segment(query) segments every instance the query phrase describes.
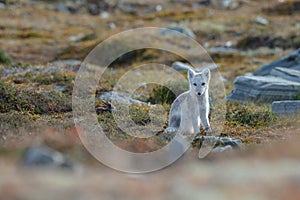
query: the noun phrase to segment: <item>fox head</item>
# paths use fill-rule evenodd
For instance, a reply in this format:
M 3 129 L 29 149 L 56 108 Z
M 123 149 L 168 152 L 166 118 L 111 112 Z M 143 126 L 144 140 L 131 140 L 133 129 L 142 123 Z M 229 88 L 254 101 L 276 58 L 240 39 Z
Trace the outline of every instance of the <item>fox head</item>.
M 196 72 L 192 69 L 189 69 L 188 72 L 188 78 L 191 92 L 195 94 L 197 96 L 202 96 L 208 90 L 210 78 L 210 70 L 206 68 L 201 72 Z

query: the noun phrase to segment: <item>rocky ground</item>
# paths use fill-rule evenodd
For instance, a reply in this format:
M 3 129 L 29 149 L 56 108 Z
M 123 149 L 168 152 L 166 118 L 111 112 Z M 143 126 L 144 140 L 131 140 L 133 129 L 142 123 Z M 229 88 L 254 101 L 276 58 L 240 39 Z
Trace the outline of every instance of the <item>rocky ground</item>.
M 0 166 L 1 170 L 0 187 L 0 199 L 169 199 L 299 199 L 299 156 L 299 119 L 296 115 L 288 116 L 278 116 L 272 112 L 270 101 L 263 101 L 247 104 L 228 102 L 221 136 L 235 138 L 244 142 L 241 151 L 231 151 L 213 154 L 203 160 L 197 159 L 197 144 L 187 152 L 185 156 L 173 165 L 161 171 L 140 176 L 122 174 L 109 169 L 94 159 L 82 145 L 73 123 L 71 98 L 75 78 L 81 62 L 97 44 L 114 34 L 128 29 L 148 26 L 163 27 L 171 27 L 190 36 L 203 45 L 220 69 L 227 94 L 234 90 L 239 92 L 239 86 L 249 82 L 249 79 L 240 81 L 254 72 L 256 86 L 260 92 L 264 89 L 273 87 L 267 80 L 262 86 L 257 77 L 261 67 L 300 49 L 299 29 L 300 25 L 300 2 L 295 0 L 276 1 L 213 0 L 209 1 L 173 0 L 160 1 L 110 0 L 97 1 L 89 0 L 42 1 L 38 0 L 0 0 Z M 104 126 L 110 139 L 122 147 L 137 152 L 151 151 L 168 142 L 160 133 L 149 142 L 142 140 L 135 140 L 125 135 L 117 128 L 111 113 L 111 106 L 105 99 L 99 97 L 110 91 L 120 76 L 137 64 L 154 61 L 170 65 L 175 61 L 184 61 L 176 55 L 150 50 L 140 50 L 124 56 L 113 63 L 104 80 L 100 81 L 96 93 L 97 99 L 95 108 L 99 122 Z M 142 88 L 137 98 L 140 101 L 162 104 L 168 110 L 174 97 L 164 88 L 151 85 L 146 88 L 148 96 Z M 147 104 L 133 107 L 130 114 L 136 124 L 147 124 L 149 120 L 149 108 Z M 42 152 L 42 160 L 37 161 L 44 167 L 36 168 L 32 166 L 38 164 L 26 157 L 27 149 L 35 146 L 47 146 L 50 150 L 37 150 L 38 154 Z M 298 84 L 280 87 L 280 97 L 293 93 L 288 99 L 299 99 Z M 280 68 L 285 66 L 281 65 L 273 69 L 272 76 L 282 76 L 292 78 L 297 82 L 297 73 Z M 295 63 L 291 70 L 298 69 L 299 59 L 288 59 L 288 63 Z M 176 87 L 183 91 L 186 89 L 186 85 L 179 83 Z M 238 80 L 233 83 L 237 76 L 242 76 Z

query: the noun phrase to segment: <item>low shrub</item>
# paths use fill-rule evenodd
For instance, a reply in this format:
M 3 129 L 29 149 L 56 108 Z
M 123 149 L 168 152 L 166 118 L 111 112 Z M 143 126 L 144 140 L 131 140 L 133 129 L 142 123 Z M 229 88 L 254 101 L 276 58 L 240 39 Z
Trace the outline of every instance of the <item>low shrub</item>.
M 244 104 L 234 103 L 230 102 L 232 103 L 228 103 L 227 108 L 226 118 L 227 122 L 234 124 L 238 124 L 244 126 L 259 127 L 263 127 L 268 125 L 275 120 L 275 116 L 268 107 L 264 106 L 246 105 Z

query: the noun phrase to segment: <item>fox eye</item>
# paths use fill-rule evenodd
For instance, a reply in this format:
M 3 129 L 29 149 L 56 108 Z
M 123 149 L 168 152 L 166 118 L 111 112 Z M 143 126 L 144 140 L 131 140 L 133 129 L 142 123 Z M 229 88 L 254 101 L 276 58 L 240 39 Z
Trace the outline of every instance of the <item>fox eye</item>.
M 197 86 L 197 84 L 195 83 L 192 84 L 195 86 Z
M 203 86 L 206 84 L 203 82 L 202 85 Z

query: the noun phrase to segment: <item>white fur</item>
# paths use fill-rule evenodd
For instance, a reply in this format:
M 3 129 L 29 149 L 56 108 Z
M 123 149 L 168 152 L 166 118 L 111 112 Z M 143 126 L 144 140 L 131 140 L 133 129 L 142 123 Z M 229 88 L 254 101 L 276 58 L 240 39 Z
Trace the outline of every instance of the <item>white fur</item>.
M 211 135 L 212 132 L 211 129 L 208 116 L 210 107 L 209 106 L 209 93 L 210 69 L 205 69 L 201 72 L 195 72 L 191 67 L 187 67 L 188 71 L 189 87 L 190 89 L 178 96 L 172 104 L 169 116 L 169 125 L 165 132 L 174 132 L 178 131 L 183 134 L 200 134 L 200 125 L 202 125 L 207 135 Z

